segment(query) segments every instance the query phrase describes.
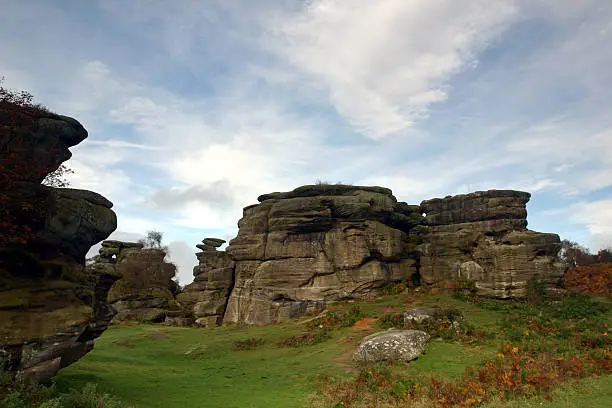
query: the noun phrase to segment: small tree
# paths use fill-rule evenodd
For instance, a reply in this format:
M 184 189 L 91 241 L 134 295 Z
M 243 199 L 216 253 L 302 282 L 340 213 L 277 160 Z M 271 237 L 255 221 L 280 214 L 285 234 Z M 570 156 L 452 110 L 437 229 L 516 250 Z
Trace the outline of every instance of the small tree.
M 4 77 L 0 81 L 0 242 L 1 246 L 16 244 L 23 245 L 29 242 L 33 232 L 31 228 L 34 218 L 39 220 L 44 218 L 44 209 L 41 203 L 41 198 L 36 195 L 20 195 L 20 183 L 31 180 L 42 180 L 47 172 L 45 166 L 35 160 L 29 159 L 27 152 L 31 150 L 33 141 L 29 136 L 35 133 L 38 128 L 39 118 L 49 112 L 43 105 L 33 103 L 33 96 L 26 91 L 16 92 L 3 87 Z
M 42 184 L 48 186 L 58 188 L 65 188 L 70 186 L 70 181 L 65 177 L 70 174 L 74 174 L 74 171 L 68 167 L 63 162 L 58 169 L 48 174 L 43 181 Z
M 597 262 L 604 263 L 612 263 L 612 247 L 609 247 L 605 249 L 601 249 L 596 256 L 597 258 Z
M 596 256 L 592 255 L 588 249 L 580 245 L 576 242 L 565 239 L 560 242 L 562 247 L 560 255 L 561 260 L 571 267 L 589 265 L 597 262 Z
M 162 246 L 163 233 L 155 230 L 147 231 L 145 238 L 137 241 L 146 248 L 167 249 L 167 248 Z

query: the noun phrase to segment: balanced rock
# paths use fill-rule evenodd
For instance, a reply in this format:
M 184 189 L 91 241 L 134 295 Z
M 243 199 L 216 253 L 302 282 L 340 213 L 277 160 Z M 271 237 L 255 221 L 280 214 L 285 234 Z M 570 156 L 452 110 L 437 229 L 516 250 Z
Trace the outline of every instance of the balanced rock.
M 2 162 L 3 170 L 0 174 L 0 210 L 2 217 L 0 231 L 0 373 L 6 372 L 19 379 L 47 382 L 61 369 L 80 359 L 93 347 L 93 340 L 105 330 L 112 316 L 112 310 L 107 302 L 107 292 L 118 276 L 111 271 L 90 272 L 85 270 L 85 255 L 93 245 L 109 236 L 117 227 L 116 215 L 111 209 L 112 203 L 100 195 L 90 191 L 49 187 L 40 184 L 44 177 L 72 155 L 69 148 L 87 138 L 87 132 L 79 122 L 71 118 L 34 109 L 2 104 L 0 108 L 0 123 L 10 126 L 0 126 L 8 159 Z
M 202 242 L 204 245 L 214 247 L 216 248 L 219 247 L 225 243 L 226 241 L 222 239 L 216 238 L 205 238 Z
M 177 298 L 185 315 L 194 320 L 196 325 L 202 327 L 216 326 L 222 323 L 224 317 L 229 296 L 234 284 L 234 268 L 235 264 L 231 257 L 224 251 L 217 251 L 215 247 L 209 247 L 213 250 L 205 250 L 196 254 L 200 264 L 194 268 L 194 282 L 186 286 Z
M 526 205 L 530 197 L 530 193 L 508 190 L 489 190 L 421 202 L 421 209 L 425 213 L 428 229 L 421 247 L 420 268 L 421 281 L 428 284 L 466 280 L 474 283 L 478 294 L 498 298 L 525 298 L 529 279 L 537 279 L 551 288 L 556 287 L 565 270 L 557 255 L 561 247 L 559 235 L 535 232 L 527 229 Z
M 353 357 L 353 360 L 357 363 L 374 363 L 386 361 L 395 362 L 409 362 L 419 357 L 424 351 L 430 337 L 426 332 L 418 330 L 402 330 L 388 329 L 390 330 L 373 334 L 364 338 Z

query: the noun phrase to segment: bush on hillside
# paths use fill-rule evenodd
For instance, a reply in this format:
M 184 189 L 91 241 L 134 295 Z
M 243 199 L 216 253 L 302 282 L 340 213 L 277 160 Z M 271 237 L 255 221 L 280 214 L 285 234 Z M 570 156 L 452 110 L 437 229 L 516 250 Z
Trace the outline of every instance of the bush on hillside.
M 605 296 L 612 299 L 612 263 L 598 263 L 586 266 L 578 266 L 567 271 L 564 277 L 564 285 L 567 290 L 574 293 L 581 293 Z
M 233 350 L 238 351 L 242 351 L 253 350 L 260 347 L 264 345 L 265 343 L 264 339 L 260 338 L 250 337 L 251 338 L 240 339 L 234 342 Z
M 31 383 L 14 383 L 7 378 L 0 379 L 0 408 L 130 408 L 118 399 L 110 394 L 98 390 L 96 385 L 91 383 L 86 384 L 82 389 L 71 389 L 67 392 L 62 393 L 53 385 L 47 387 L 42 385 Z
M 20 198 L 21 202 L 17 202 L 11 192 L 16 191 L 21 181 L 31 179 L 43 179 L 43 184 L 56 187 L 64 187 L 69 183 L 63 176 L 71 171 L 62 166 L 54 172 L 47 174 L 48 168 L 33 160 L 28 159 L 27 152 L 32 150 L 38 139 L 29 137 L 37 132 L 39 124 L 39 118 L 49 112 L 43 105 L 33 103 L 33 96 L 25 91 L 18 92 L 7 89 L 2 85 L 4 78 L 0 78 L 0 151 L 4 153 L 0 160 L 0 213 L 2 217 L 0 221 L 0 246 L 8 246 L 14 244 L 22 245 L 27 244 L 32 237 L 31 223 L 32 219 L 43 220 L 45 209 L 41 202 L 41 198 L 36 195 Z
M 571 294 L 559 303 L 530 303 L 476 298 L 479 307 L 506 312 L 507 317 L 496 337 L 504 343 L 495 356 L 477 365 L 468 366 L 463 375 L 455 379 L 439 375 L 427 376 L 405 370 L 382 367 L 366 368 L 353 379 L 328 378 L 322 386 L 321 391 L 311 397 L 316 407 L 342 407 L 347 408 L 407 406 L 467 407 L 524 397 L 539 397 L 550 401 L 556 387 L 565 382 L 598 375 L 609 375 L 612 371 L 612 342 L 608 336 L 610 303 L 600 298 L 579 294 Z M 454 327 L 452 323 L 463 320 L 453 312 L 439 323 L 434 319 L 427 319 L 421 322 L 430 327 L 421 327 L 430 334 L 435 333 L 446 341 L 470 339 L 461 333 L 455 338 L 445 336 L 445 330 Z M 386 314 L 378 321 L 385 327 L 405 327 L 402 314 Z
M 345 327 L 352 327 L 363 315 L 359 307 L 356 305 L 351 307 L 348 311 L 329 311 L 314 319 L 308 322 L 307 327 L 307 332 L 280 340 L 276 344 L 282 347 L 300 347 L 314 345 L 330 339 L 334 330 Z

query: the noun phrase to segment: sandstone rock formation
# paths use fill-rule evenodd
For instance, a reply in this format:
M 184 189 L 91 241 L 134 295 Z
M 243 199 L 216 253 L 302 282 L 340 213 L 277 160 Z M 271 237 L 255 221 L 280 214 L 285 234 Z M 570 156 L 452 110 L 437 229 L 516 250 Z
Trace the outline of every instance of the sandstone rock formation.
M 352 298 L 364 298 L 380 294 L 382 287 L 391 282 L 411 280 L 416 284 L 445 284 L 468 280 L 474 283 L 478 294 L 502 298 L 526 296 L 527 281 L 534 278 L 554 289 L 565 268 L 557 257 L 560 246 L 559 236 L 527 231 L 526 208 L 530 193 L 494 190 L 425 201 L 419 206 L 398 202 L 387 188 L 338 185 L 302 186 L 290 192 L 266 194 L 259 197 L 260 204 L 245 207 L 237 237 L 230 242 L 226 251 L 215 251 L 225 241 L 208 238 L 196 246 L 203 251 L 197 254 L 200 264 L 194 271 L 196 278 L 178 298 L 184 309 L 202 325 L 227 323 L 266 324 L 278 322 L 323 308 L 325 303 Z
M 7 371 L 18 378 L 47 381 L 60 369 L 79 359 L 93 347 L 93 340 L 105 330 L 113 312 L 106 302 L 106 294 L 117 276 L 102 272 L 96 275 L 89 275 L 84 271 L 85 255 L 91 246 L 109 236 L 116 228 L 116 218 L 110 202 L 98 194 L 83 190 L 51 188 L 40 184 L 47 174 L 71 157 L 70 148 L 87 138 L 87 131 L 74 119 L 30 108 L 24 110 L 4 103 L 0 108 L 1 147 L 7 158 L 0 163 L 0 206 L 3 216 L 0 232 L 0 372 Z M 26 119 L 20 122 L 8 121 L 16 116 Z
M 244 216 L 239 222 L 239 235 L 230 242 L 227 252 L 235 262 L 235 281 L 225 313 L 224 323 L 266 324 L 281 321 L 321 308 L 325 302 L 351 298 L 364 298 L 378 293 L 383 286 L 390 282 L 410 279 L 417 271 L 419 232 L 417 226 L 423 222 L 419 207 L 398 202 L 387 188 L 337 185 L 303 186 L 290 192 L 262 195 L 258 200 L 262 203 L 244 208 Z
M 197 247 L 203 251 L 196 254 L 199 264 L 193 271 L 195 278 L 193 283 L 186 285 L 183 291 L 177 298 L 183 311 L 194 318 L 197 325 L 204 327 L 221 324 L 226 309 L 227 301 L 234 284 L 234 269 L 235 263 L 225 251 L 215 250 L 226 241 L 213 238 L 206 238 Z
M 156 248 L 143 248 L 143 244 L 108 240 L 103 242 L 98 255 L 94 259 L 94 263 L 87 268 L 93 271 L 114 271 L 113 273 L 122 277 L 112 287 L 108 295 L 108 301 L 117 312 L 113 319 L 113 323 L 125 321 L 150 322 L 163 322 L 169 311 L 178 311 L 178 307 L 171 289 L 173 284 L 172 279 L 176 273 L 176 267 L 172 264 L 165 261 L 166 252 L 162 249 Z
M 559 235 L 534 232 L 527 229 L 526 204 L 530 198 L 530 193 L 508 190 L 489 190 L 421 202 L 421 207 L 426 216 L 428 231 L 421 251 L 420 272 L 422 281 L 427 284 L 455 281 L 465 279 L 475 283 L 478 294 L 500 298 L 525 298 L 528 280 L 534 278 L 545 283 L 551 288 L 555 287 L 565 271 L 565 267 L 557 257 L 560 247 Z
M 430 337 L 426 332 L 418 330 L 402 330 L 390 329 L 386 331 L 373 334 L 364 338 L 354 355 L 353 360 L 357 363 L 374 363 L 386 361 L 397 362 L 408 362 L 417 358 L 424 352 Z

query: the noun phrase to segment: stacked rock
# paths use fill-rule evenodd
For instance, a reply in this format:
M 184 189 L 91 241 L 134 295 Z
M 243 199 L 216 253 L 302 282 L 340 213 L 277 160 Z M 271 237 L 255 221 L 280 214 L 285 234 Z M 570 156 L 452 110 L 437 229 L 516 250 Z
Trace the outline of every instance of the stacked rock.
M 195 246 L 203 252 L 196 253 L 199 263 L 194 269 L 194 282 L 185 286 L 184 290 L 177 298 L 184 312 L 194 317 L 196 325 L 205 327 L 218 325 L 222 323 L 228 299 L 234 283 L 234 262 L 226 252 L 216 250 L 227 241 L 215 238 L 205 238 L 201 243 Z
M 116 263 L 118 258 L 122 251 L 129 249 L 142 249 L 143 245 L 139 243 L 116 241 L 118 240 L 106 240 L 101 243 L 102 247 L 100 248 L 98 258 L 95 258 L 96 263 Z
M 222 246 L 226 241 L 222 239 L 216 238 L 206 238 L 202 240 L 202 244 L 199 244 L 195 246 L 199 249 L 200 249 L 205 252 L 210 251 L 216 251 L 218 247 Z

